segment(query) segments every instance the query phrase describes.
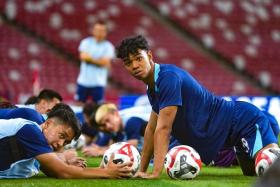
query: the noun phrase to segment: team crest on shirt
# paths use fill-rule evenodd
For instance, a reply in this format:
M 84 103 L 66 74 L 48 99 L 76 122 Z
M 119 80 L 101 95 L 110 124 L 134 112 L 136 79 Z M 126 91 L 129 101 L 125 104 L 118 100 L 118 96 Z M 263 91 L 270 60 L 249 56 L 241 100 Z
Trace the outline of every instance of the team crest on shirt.
M 243 147 L 245 152 L 248 153 L 249 153 L 249 146 L 247 140 L 244 138 L 241 139 L 242 144 L 242 148 Z

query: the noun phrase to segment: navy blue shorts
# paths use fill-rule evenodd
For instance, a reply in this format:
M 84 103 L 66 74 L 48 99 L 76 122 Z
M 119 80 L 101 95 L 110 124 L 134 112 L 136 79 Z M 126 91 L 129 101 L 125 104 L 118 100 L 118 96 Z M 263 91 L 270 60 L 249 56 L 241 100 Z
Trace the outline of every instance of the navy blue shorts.
M 235 149 L 237 154 L 241 153 L 246 155 L 251 158 L 254 158 L 255 154 L 261 149 L 269 144 L 278 143 L 277 137 L 272 127 L 279 124 L 272 124 L 271 121 L 266 114 L 265 114 L 259 109 L 255 106 L 251 104 L 246 102 L 241 102 L 236 102 L 234 118 L 234 123 L 233 128 L 231 134 L 232 141 L 234 144 Z
M 104 96 L 104 87 L 88 87 L 82 86 L 78 84 L 77 83 L 77 88 L 76 97 L 75 95 L 76 99 L 77 100 L 82 102 L 86 102 L 89 98 L 90 99 L 96 103 L 100 103 L 103 102 Z
M 255 106 L 249 103 L 245 102 L 237 101 L 235 107 L 233 123 L 229 138 L 227 141 L 226 146 L 233 146 L 236 153 L 237 158 L 242 170 L 244 175 L 255 175 L 254 160 L 256 153 L 264 147 L 268 145 L 273 143 L 278 144 L 278 139 L 279 127 L 277 121 L 272 118 L 268 115 L 263 112 Z

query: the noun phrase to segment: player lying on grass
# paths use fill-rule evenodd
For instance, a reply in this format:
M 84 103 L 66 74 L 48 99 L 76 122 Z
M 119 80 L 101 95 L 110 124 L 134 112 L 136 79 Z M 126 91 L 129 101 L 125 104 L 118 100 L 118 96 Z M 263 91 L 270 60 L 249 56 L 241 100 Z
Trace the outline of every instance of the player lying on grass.
M 11 108 L 11 105 L 10 107 L 2 110 L 0 105 L 0 119 L 6 119 L 21 118 L 32 121 L 36 122 L 38 124 L 43 124 L 45 120 L 42 114 L 38 113 L 38 111 L 28 108 Z M 61 160 L 70 165 L 74 165 L 80 167 L 86 167 L 86 161 L 82 158 L 78 157 L 78 156 L 77 152 L 73 149 L 66 150 L 60 149 L 62 150 L 54 150 Z M 51 110 L 53 111 L 55 110 L 64 109 L 72 111 L 70 107 L 67 105 L 63 103 L 59 103 L 54 106 Z
M 255 175 L 254 159 L 260 150 L 270 147 L 278 148 L 277 139 L 274 134 L 267 118 L 258 108 L 246 102 L 239 102 L 227 101 L 215 96 L 201 85 L 187 72 L 173 65 L 167 64 L 158 64 L 153 61 L 152 53 L 145 38 L 141 36 L 135 36 L 123 40 L 117 48 L 117 57 L 123 60 L 125 69 L 135 78 L 144 82 L 147 86 L 147 92 L 149 100 L 152 106 L 152 112 L 145 133 L 139 177 L 148 178 L 156 178 L 160 176 L 168 148 L 170 134 L 176 138 L 180 143 L 191 146 L 197 150 L 205 164 L 209 164 L 215 157 L 220 149 L 224 147 L 235 147 L 237 157 L 244 175 Z M 154 156 L 154 167 L 152 173 L 147 173 L 149 162 L 152 156 Z
M 21 107 L 30 108 L 35 110 L 42 114 L 45 114 L 53 108 L 56 104 L 61 103 L 63 99 L 59 93 L 53 90 L 49 89 L 42 89 L 38 95 L 39 96 L 32 96 L 33 100 L 34 103 L 28 102 L 28 104 L 24 105 L 16 105 L 21 108 Z
M 91 123 L 95 124 L 96 128 L 103 132 L 110 133 L 110 139 L 104 137 L 103 144 L 108 146 L 102 146 L 94 145 L 83 148 L 83 153 L 87 156 L 102 156 L 107 149 L 111 143 L 117 142 L 126 141 L 141 150 L 142 146 L 144 133 L 147 123 L 150 114 L 151 108 L 150 106 L 141 106 L 133 107 L 121 110 L 118 110 L 116 105 L 109 103 L 106 104 L 103 104 L 96 110 L 95 115 L 91 116 L 95 119 L 91 119 Z
M 5 119 L 0 119 L 0 178 L 27 178 L 36 175 L 40 168 L 48 177 L 65 178 L 117 178 L 126 177 L 131 175 L 130 163 L 116 165 L 110 161 L 108 168 L 84 168 L 66 164 L 57 155 L 53 150 L 59 150 L 73 139 L 77 139 L 80 134 L 80 125 L 73 111 L 65 108 L 55 110 L 51 110 L 48 114 L 48 119 L 39 125 L 36 121 L 32 121 L 21 118 Z

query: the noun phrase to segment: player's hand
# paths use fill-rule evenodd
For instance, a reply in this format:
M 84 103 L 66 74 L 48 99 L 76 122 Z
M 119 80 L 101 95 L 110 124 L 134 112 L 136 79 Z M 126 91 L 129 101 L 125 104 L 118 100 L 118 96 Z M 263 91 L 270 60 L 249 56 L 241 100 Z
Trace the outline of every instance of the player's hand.
M 155 179 L 159 178 L 159 176 L 161 175 L 152 173 L 150 174 L 145 175 L 147 176 L 143 176 L 144 179 Z
M 159 178 L 159 174 L 150 173 L 142 172 L 138 172 L 133 176 L 136 177 L 146 179 L 154 179 Z
M 90 157 L 94 157 L 101 156 L 100 151 L 100 147 L 96 145 L 91 145 L 93 146 L 86 147 L 82 149 L 82 153 L 86 156 Z
M 105 168 L 104 168 L 107 172 L 109 176 L 109 178 L 127 178 L 132 177 L 132 172 L 131 165 L 132 167 L 132 162 L 125 163 L 121 164 L 115 164 L 113 163 L 114 155 L 113 153 L 108 163 L 108 166 Z
M 65 150 L 61 153 L 63 154 L 66 161 L 76 157 L 78 156 L 77 151 L 74 149 L 68 149 L 70 150 Z
M 68 164 L 71 165 L 83 168 L 87 167 L 87 163 L 85 159 L 80 157 L 74 157 L 68 160 L 67 161 Z
M 83 52 L 80 54 L 80 58 L 83 60 L 87 61 L 91 59 L 91 56 L 87 53 Z
M 149 174 L 145 172 L 141 172 L 139 171 L 135 173 L 134 178 L 143 178 L 147 176 Z

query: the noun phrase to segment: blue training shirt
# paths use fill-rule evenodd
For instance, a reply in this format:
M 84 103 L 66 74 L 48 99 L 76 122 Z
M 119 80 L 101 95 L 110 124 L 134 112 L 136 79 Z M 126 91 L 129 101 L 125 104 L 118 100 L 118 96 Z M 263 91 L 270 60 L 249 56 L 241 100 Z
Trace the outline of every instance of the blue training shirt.
M 40 125 L 41 124 L 45 121 L 42 115 L 35 110 L 28 108 L 14 108 L 10 109 L 0 109 L 0 119 L 8 119 L 19 118 L 23 118 L 28 120 L 33 121 Z
M 165 64 L 155 64 L 155 70 L 154 75 L 155 87 L 154 89 L 148 88 L 147 92 L 149 100 L 152 106 L 153 111 L 159 114 L 160 110 L 168 106 L 178 106 L 177 113 L 173 125 L 171 135 L 179 141 L 180 143 L 191 146 L 198 151 L 204 163 L 207 164 L 211 162 L 215 157 L 217 153 L 224 144 L 228 136 L 228 134 L 232 121 L 234 110 L 234 103 L 229 101 L 224 100 L 215 96 L 201 85 L 187 72 L 173 65 Z
M 46 139 L 42 132 L 41 127 L 35 122 L 20 118 L 16 118 L 14 119 L 0 119 L 0 178 L 26 178 L 31 176 L 37 173 L 38 168 L 38 163 L 35 159 L 35 157 L 41 154 L 53 152 Z M 13 157 L 15 156 L 12 152 L 14 151 L 10 144 L 10 141 L 7 140 L 11 138 L 16 138 L 16 146 L 21 154 L 17 154 L 17 158 Z

